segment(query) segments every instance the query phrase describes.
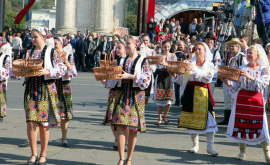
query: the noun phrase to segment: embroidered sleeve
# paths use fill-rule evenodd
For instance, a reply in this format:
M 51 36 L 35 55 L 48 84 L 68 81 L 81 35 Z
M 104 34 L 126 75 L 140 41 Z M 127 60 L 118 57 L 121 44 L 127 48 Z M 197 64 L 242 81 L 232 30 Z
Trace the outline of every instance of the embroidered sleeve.
M 9 56 L 8 56 L 5 61 L 5 62 L 2 67 L 1 69 L 1 73 L 0 80 L 1 81 L 7 80 L 9 77 L 10 70 L 11 66 L 11 61 Z
M 255 83 L 254 81 L 255 91 L 259 92 L 263 91 L 265 87 L 269 85 L 269 73 L 267 68 L 263 68 L 261 72 L 261 73 L 260 77 L 255 77 Z
M 60 78 L 65 75 L 65 70 L 64 65 L 61 58 L 60 57 L 57 53 L 58 52 L 54 51 L 53 60 L 53 67 L 47 70 L 51 71 L 49 72 L 51 73 L 45 76 L 49 79 L 56 79 Z
M 208 64 L 207 68 L 201 67 L 203 68 L 196 67 L 198 66 L 193 66 L 191 77 L 194 80 L 198 82 L 202 82 L 206 84 L 211 82 L 215 72 L 215 70 L 214 66 L 212 62 L 209 62 L 209 66 Z
M 239 80 L 240 81 L 235 82 L 233 81 L 229 81 L 227 82 L 232 83 L 232 86 L 231 87 L 226 85 L 227 86 L 227 90 L 229 94 L 234 94 L 232 93 L 238 92 L 241 86 L 241 82 L 243 82 L 244 81 L 242 75 Z
M 118 80 L 108 80 L 108 81 L 104 83 L 102 81 L 103 86 L 108 89 L 110 89 L 114 88 L 117 84 Z
M 70 71 L 66 71 L 65 73 L 65 77 L 75 78 L 77 76 L 77 72 L 76 67 L 74 62 L 74 58 L 73 54 L 68 55 L 70 56 L 70 59 L 68 59 L 69 62 L 72 67 L 72 70 Z
M 152 75 L 150 68 L 150 66 L 148 60 L 146 60 L 143 65 L 142 68 L 141 74 L 139 75 L 135 75 L 135 82 L 137 83 L 141 90 L 143 90 L 147 88 L 150 84 L 151 78 L 151 73 Z

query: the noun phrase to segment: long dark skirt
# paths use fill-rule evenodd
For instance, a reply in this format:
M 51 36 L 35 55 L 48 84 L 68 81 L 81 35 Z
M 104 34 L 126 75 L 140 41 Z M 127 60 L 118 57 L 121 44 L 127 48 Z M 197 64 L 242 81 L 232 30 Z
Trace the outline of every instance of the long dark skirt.
M 56 85 L 59 102 L 58 101 L 58 106 L 60 110 L 61 114 L 61 119 L 64 120 L 71 120 L 73 118 L 73 114 L 72 97 L 72 88 L 70 82 L 71 81 L 62 81 L 62 79 L 58 79 L 57 81 L 56 79 Z
M 55 82 L 54 80 L 49 80 L 45 81 L 43 76 L 40 77 L 31 77 L 27 78 L 26 83 L 26 85 L 24 93 L 24 105 L 26 116 L 26 121 L 45 122 L 49 122 L 51 126 L 52 125 L 56 124 L 61 121 L 60 115 L 60 111 L 58 107 L 58 100 Z

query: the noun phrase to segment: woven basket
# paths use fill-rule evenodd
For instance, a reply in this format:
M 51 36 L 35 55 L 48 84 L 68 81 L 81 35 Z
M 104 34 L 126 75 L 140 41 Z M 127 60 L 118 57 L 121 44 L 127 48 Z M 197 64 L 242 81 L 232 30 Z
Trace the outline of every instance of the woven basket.
M 180 74 L 185 74 L 186 72 L 187 65 L 188 67 L 189 65 L 190 64 L 183 61 L 168 61 L 168 70 L 173 73 Z M 184 56 L 186 61 L 187 58 L 184 52 L 180 51 L 178 51 L 174 53 L 182 53 Z
M 164 58 L 161 56 L 155 56 L 151 55 L 153 56 L 148 56 L 147 58 L 149 62 L 150 65 L 155 65 L 159 64 L 159 62 Z
M 234 56 L 233 58 L 231 58 L 227 66 L 220 66 L 219 64 L 218 69 L 218 76 L 219 78 L 223 78 L 233 81 L 239 81 L 239 79 L 241 75 L 241 70 L 237 69 L 236 70 L 236 64 L 235 67 L 235 68 L 229 68 L 231 61 L 233 59 L 235 60 L 235 64 L 237 63 L 236 59 Z
M 114 57 L 113 56 L 113 60 L 110 60 L 106 59 L 107 58 L 109 57 L 106 55 L 105 54 L 105 58 L 104 60 L 101 60 L 99 61 L 100 67 L 105 67 L 105 63 L 107 63 L 107 65 L 111 66 L 115 66 L 117 63 L 117 61 L 114 61 Z M 113 50 L 112 50 L 110 54 L 110 59 L 112 58 L 111 57 Z
M 27 59 L 30 58 L 30 54 L 29 49 L 26 54 L 26 58 L 24 59 L 20 59 L 13 61 L 12 66 L 13 64 L 13 71 L 16 76 L 29 77 L 31 77 L 38 76 L 39 72 L 43 67 L 42 68 L 43 62 L 43 60 L 41 59 Z
M 114 61 L 111 61 L 111 55 L 110 53 L 110 57 L 108 60 L 107 53 L 105 56 L 104 65 L 101 65 L 103 66 L 93 68 L 94 74 L 97 81 L 109 80 L 116 79 L 122 74 L 122 67 L 124 66 L 115 66 L 116 63 L 114 63 Z M 112 65 L 113 63 L 115 64 L 113 65 Z

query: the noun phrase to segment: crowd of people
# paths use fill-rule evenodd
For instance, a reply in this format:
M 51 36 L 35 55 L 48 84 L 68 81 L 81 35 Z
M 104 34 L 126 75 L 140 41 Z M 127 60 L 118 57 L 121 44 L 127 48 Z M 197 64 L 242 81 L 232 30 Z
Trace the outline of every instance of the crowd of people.
M 161 19 L 158 26 L 151 17 L 148 26 L 148 34 L 142 34 L 138 36 L 126 36 L 114 35 L 110 37 L 88 30 L 83 35 L 79 30 L 76 35 L 70 33 L 57 35 L 54 29 L 50 30 L 44 27 L 39 27 L 25 30 L 19 33 L 14 31 L 10 28 L 0 36 L 0 42 L 0 83 L 1 107 L 0 122 L 6 115 L 7 108 L 6 85 L 8 79 L 21 79 L 13 71 L 12 64 L 13 60 L 26 58 L 27 51 L 30 59 L 43 59 L 43 67 L 36 76 L 25 78 L 24 106 L 26 115 L 28 142 L 31 149 L 31 156 L 26 164 L 31 165 L 37 164 L 46 165 L 46 154 L 49 137 L 49 127 L 61 123 L 62 141 L 64 148 L 69 146 L 67 138 L 68 122 L 73 116 L 71 79 L 76 77 L 80 68 L 84 72 L 93 67 L 100 67 L 100 60 L 108 59 L 123 67 L 123 72 L 117 79 L 100 81 L 108 91 L 108 105 L 103 122 L 105 124 L 109 122 L 114 139 L 113 148 L 119 151 L 119 160 L 118 165 L 130 165 L 137 140 L 137 132 L 146 132 L 146 120 L 145 113 L 148 100 L 152 97 L 157 108 L 157 126 L 170 125 L 168 114 L 175 99 L 174 107 L 181 108 L 181 114 L 178 123 L 178 128 L 186 128 L 191 137 L 193 145 L 189 151 L 196 154 L 199 150 L 199 134 L 206 134 L 207 146 L 206 152 L 212 156 L 217 156 L 218 152 L 214 148 L 214 136 L 218 129 L 218 125 L 228 125 L 226 137 L 239 144 L 239 154 L 235 157 L 241 160 L 245 159 L 246 145 L 262 145 L 266 163 L 270 163 L 269 138 L 270 103 L 269 68 L 270 44 L 262 33 L 262 38 L 251 39 L 250 35 L 242 34 L 241 24 L 237 21 L 238 31 L 236 35 L 232 34 L 225 41 L 225 50 L 223 54 L 219 49 L 217 39 L 223 26 L 221 20 L 217 20 L 213 29 L 200 19 L 194 18 L 190 25 L 185 24 L 182 17 L 179 21 L 174 18 L 165 20 Z M 213 96 L 216 86 L 223 87 L 224 101 L 224 120 L 218 124 L 215 120 L 215 100 Z M 218 69 L 220 65 L 238 68 L 240 73 L 239 81 L 234 81 L 218 76 Z M 169 62 L 181 61 L 185 63 L 184 72 L 180 74 L 169 70 Z M 37 135 L 40 131 L 41 150 L 39 155 L 37 149 Z M 243 10 L 249 7 L 245 0 L 237 2 Z M 160 60 L 156 63 L 149 63 L 149 59 L 154 56 Z M 127 151 L 127 159 L 124 158 Z

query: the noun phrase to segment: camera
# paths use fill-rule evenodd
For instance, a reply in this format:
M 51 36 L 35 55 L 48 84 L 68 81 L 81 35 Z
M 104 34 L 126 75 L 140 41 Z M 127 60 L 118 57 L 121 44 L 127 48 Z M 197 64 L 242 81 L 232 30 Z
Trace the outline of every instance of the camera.
M 218 13 L 220 17 L 223 21 L 223 22 L 227 23 L 229 19 L 232 19 L 234 11 L 233 12 L 234 8 L 234 2 L 232 1 L 228 1 L 230 2 L 226 2 L 224 5 L 220 6 L 214 6 L 212 10 L 216 12 L 218 12 Z

